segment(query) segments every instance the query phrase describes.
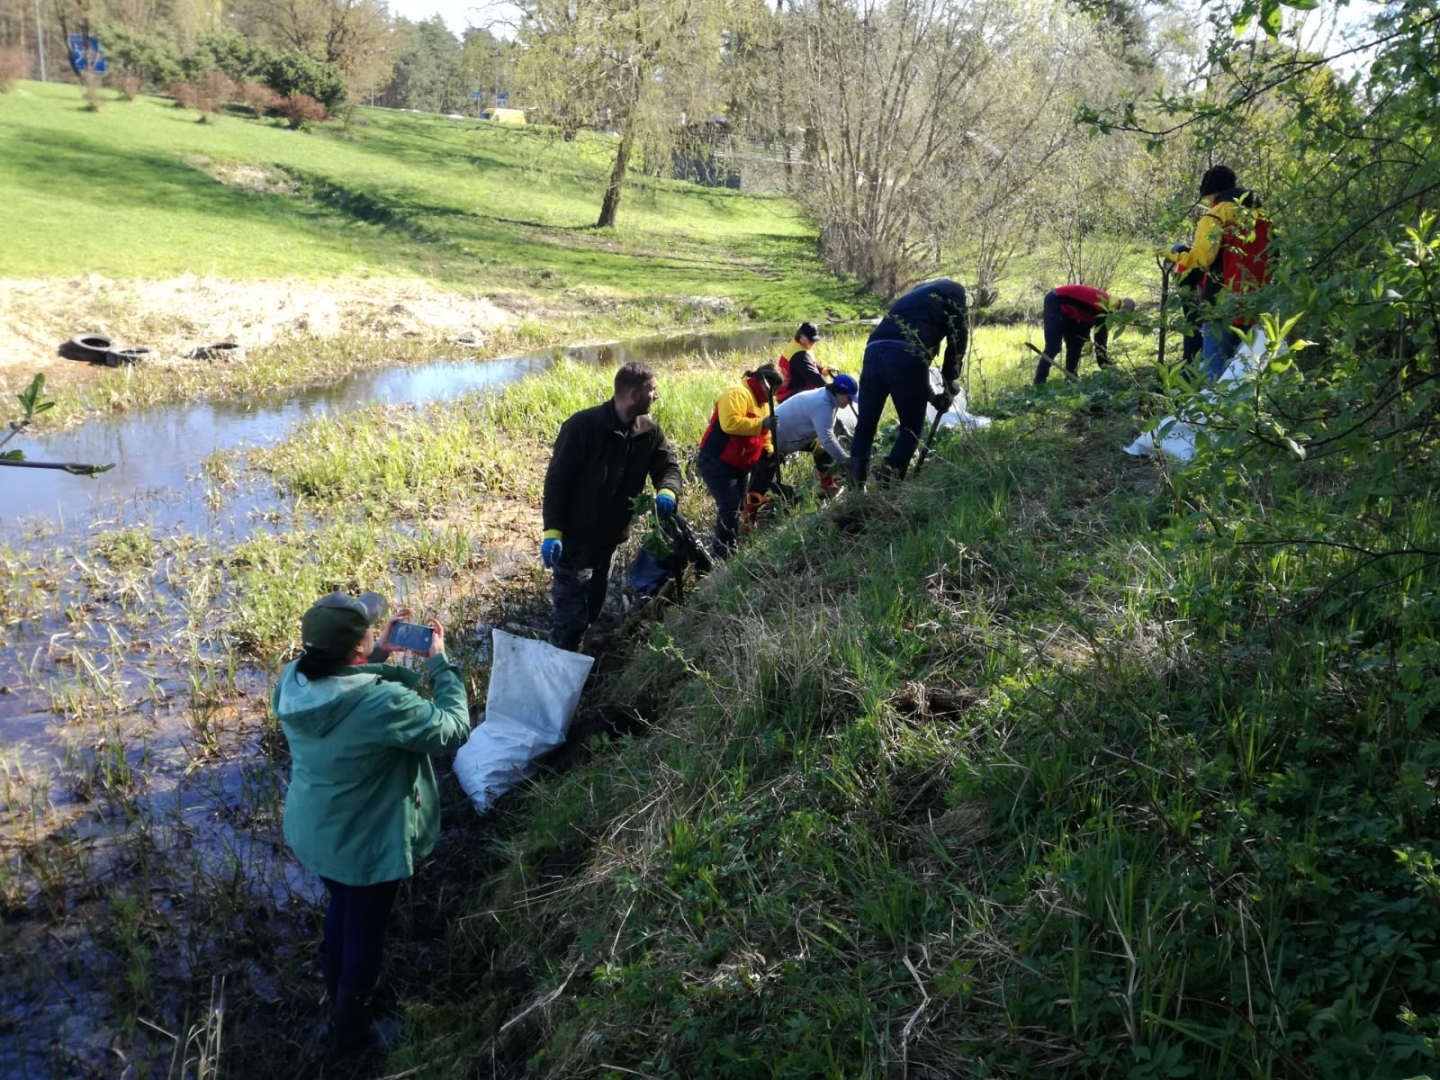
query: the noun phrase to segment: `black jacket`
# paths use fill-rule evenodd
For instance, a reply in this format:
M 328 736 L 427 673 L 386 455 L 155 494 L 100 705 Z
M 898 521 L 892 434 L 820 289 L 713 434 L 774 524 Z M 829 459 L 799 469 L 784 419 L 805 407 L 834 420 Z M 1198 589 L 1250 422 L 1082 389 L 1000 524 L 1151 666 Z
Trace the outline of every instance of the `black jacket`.
M 658 424 L 648 415 L 636 417 L 628 432 L 621 425 L 612 400 L 574 414 L 562 424 L 546 474 L 543 499 L 543 529 L 561 531 L 565 543 L 606 550 L 619 544 L 629 532 L 632 499 L 643 491 L 648 477 L 657 489 L 667 488 L 678 495 L 682 487 L 678 461 Z
M 882 342 L 901 342 L 927 361 L 935 358 L 942 340 L 947 343 L 941 372 L 947 384 L 958 377 L 961 363 L 968 343 L 967 300 L 964 288 L 953 280 L 942 278 L 916 287 L 895 301 L 884 318 L 871 333 L 867 345 Z
M 775 394 L 775 401 L 779 403 L 798 393 L 820 388 L 826 385 L 824 377 L 818 365 L 809 351 L 797 348 L 787 359 L 788 377 L 786 382 Z

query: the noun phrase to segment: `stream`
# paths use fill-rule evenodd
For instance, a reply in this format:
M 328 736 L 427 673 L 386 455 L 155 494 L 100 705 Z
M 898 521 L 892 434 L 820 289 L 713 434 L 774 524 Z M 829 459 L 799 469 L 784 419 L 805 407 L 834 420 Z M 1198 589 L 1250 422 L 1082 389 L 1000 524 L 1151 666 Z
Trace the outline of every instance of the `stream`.
M 330 383 L 295 387 L 253 400 L 196 401 L 89 419 L 69 430 L 20 436 L 8 444 L 33 460 L 116 464 L 94 480 L 49 470 L 0 469 L 0 941 L 6 957 L 0 988 L 0 1076 L 117 1076 L 116 1059 L 159 1064 L 183 1042 L 195 985 L 245 933 L 216 922 L 214 912 L 272 910 L 319 902 L 319 883 L 292 863 L 277 833 L 284 778 L 261 747 L 256 724 L 266 680 L 263 672 L 238 663 L 212 640 L 223 586 L 222 553 L 283 518 L 291 501 L 266 475 L 244 470 L 221 494 L 205 463 L 212 455 L 275 443 L 312 418 L 380 404 L 423 404 L 500 388 L 565 359 L 614 367 L 633 360 L 662 366 L 684 355 L 738 352 L 773 356 L 788 336 L 786 329 L 752 328 L 717 333 L 665 335 L 480 361 L 446 359 L 423 365 L 363 371 Z M 153 1007 L 170 1040 L 127 1023 L 114 988 L 133 984 L 146 972 L 159 976 Z M 185 947 L 158 965 L 135 932 L 159 924 Z M 245 976 L 246 992 L 264 1002 L 280 994 L 275 968 L 257 962 Z

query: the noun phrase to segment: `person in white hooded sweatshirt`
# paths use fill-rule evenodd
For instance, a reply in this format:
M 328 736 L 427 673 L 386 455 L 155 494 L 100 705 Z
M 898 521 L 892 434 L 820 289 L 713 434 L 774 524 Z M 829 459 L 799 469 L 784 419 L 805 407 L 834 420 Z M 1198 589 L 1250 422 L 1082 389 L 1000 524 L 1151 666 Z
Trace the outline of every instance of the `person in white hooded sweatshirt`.
M 804 451 L 812 453 L 823 497 L 838 495 L 840 489 L 835 477 L 836 470 L 849 464 L 850 457 L 837 438 L 837 427 L 847 430 L 853 427 L 853 415 L 850 423 L 845 423 L 845 414 L 858 400 L 858 385 L 849 374 L 838 374 L 829 385 L 792 395 L 777 407 L 776 456 L 772 462 L 763 462 L 753 471 L 749 492 L 764 496 L 777 477 L 780 459 L 789 454 Z

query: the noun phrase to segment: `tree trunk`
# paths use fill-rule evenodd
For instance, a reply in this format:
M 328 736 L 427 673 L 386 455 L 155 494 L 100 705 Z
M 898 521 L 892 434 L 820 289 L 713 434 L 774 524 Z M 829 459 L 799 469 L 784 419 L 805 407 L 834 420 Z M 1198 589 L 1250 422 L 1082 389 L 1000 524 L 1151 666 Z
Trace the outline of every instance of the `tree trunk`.
M 627 111 L 624 130 L 617 151 L 609 183 L 604 198 L 597 226 L 601 228 L 614 226 L 636 133 L 635 109 L 633 107 Z

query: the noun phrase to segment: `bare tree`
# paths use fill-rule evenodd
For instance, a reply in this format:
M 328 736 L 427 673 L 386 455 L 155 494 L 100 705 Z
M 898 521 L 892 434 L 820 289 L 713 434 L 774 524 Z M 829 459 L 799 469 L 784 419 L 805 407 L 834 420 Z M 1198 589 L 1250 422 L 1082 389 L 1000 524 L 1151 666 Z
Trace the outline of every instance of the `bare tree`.
M 1082 138 L 1074 123 L 1074 98 L 1117 64 L 1105 62 L 1093 24 L 1048 0 L 808 0 L 791 14 L 806 48 L 790 92 L 806 112 L 806 173 L 800 193 L 820 221 L 822 254 L 835 266 L 851 271 L 880 292 L 893 295 L 928 270 L 964 257 L 985 292 L 999 278 L 1015 249 L 1034 238 L 1036 220 L 1026 196 L 1054 169 L 1069 167 L 1065 151 Z
M 746 0 L 522 0 L 519 36 L 522 52 L 520 76 L 531 102 L 547 110 L 568 130 L 590 125 L 613 130 L 618 137 L 597 225 L 604 228 L 615 223 L 638 139 L 671 131 L 691 120 L 705 120 L 724 98 L 719 75 L 727 28 L 751 16 L 754 9 Z

